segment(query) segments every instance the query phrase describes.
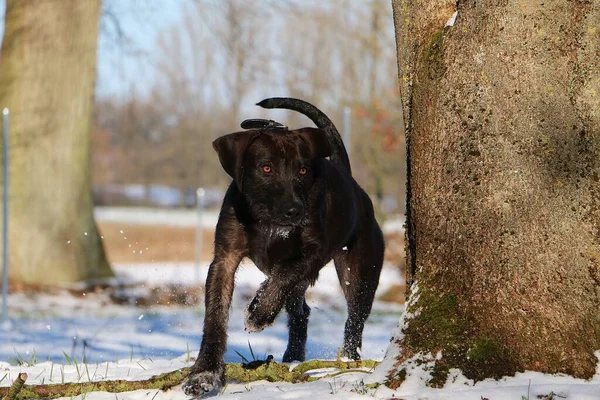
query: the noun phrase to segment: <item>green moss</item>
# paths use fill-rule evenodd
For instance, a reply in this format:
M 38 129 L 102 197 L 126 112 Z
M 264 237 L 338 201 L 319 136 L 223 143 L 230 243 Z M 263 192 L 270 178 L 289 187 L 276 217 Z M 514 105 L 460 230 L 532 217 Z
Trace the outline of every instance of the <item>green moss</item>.
M 241 364 L 227 364 L 225 373 L 226 379 L 241 382 L 249 382 L 259 380 L 266 380 L 270 382 L 278 381 L 297 382 L 306 379 L 300 374 L 289 371 L 289 367 L 286 365 L 274 362 L 266 363 L 254 369 L 247 369 Z
M 460 369 L 466 377 L 478 381 L 489 377 L 498 378 L 516 373 L 516 363 L 510 359 L 509 352 L 499 341 L 481 331 L 473 330 L 474 322 L 470 320 L 468 314 L 462 312 L 457 296 L 453 294 L 447 294 L 440 296 L 422 291 L 414 310 L 420 310 L 420 314 L 411 320 L 406 328 L 405 345 L 411 350 L 406 354 L 430 353 L 434 355 L 441 351 L 443 358 L 436 360 L 431 373 L 432 378 L 428 384 L 433 387 L 442 387 L 446 381 L 451 368 Z
M 365 384 L 364 386 L 369 389 L 377 389 L 380 385 L 381 387 L 381 383 L 377 382 L 373 383 Z
M 467 352 L 467 357 L 472 360 L 477 361 L 487 361 L 496 358 L 499 354 L 503 353 L 502 347 L 495 340 L 488 338 L 484 338 L 475 342 L 473 346 Z
M 441 296 L 428 295 L 422 294 L 417 305 L 421 308 L 421 313 L 414 322 L 415 334 L 407 335 L 411 347 L 421 349 L 425 352 L 430 352 L 435 355 L 438 351 L 442 351 L 443 356 L 442 360 L 437 360 L 431 373 L 432 378 L 429 384 L 433 387 L 442 387 L 446 381 L 449 370 L 453 364 L 448 357 L 453 358 L 452 355 L 458 353 L 464 339 L 466 328 L 462 317 L 459 312 L 457 297 L 453 294 L 448 294 Z
M 435 363 L 433 370 L 431 372 L 431 379 L 429 383 L 430 387 L 439 388 L 443 387 L 447 380 L 450 368 L 450 364 L 446 360 L 442 360 Z
M 411 347 L 415 345 L 419 348 L 425 348 L 434 349 L 450 345 L 454 345 L 456 341 L 459 341 L 463 330 L 460 323 L 461 321 L 457 307 L 457 299 L 455 295 L 451 294 L 445 295 L 440 297 L 423 295 L 422 294 L 416 306 L 420 311 L 420 315 L 409 323 L 409 332 L 414 329 L 421 334 L 409 334 L 407 338 Z
M 36 385 L 24 385 L 16 399 L 56 398 L 61 397 L 73 397 L 94 391 L 102 391 L 116 393 L 141 389 L 153 389 L 166 390 L 181 383 L 189 372 L 189 367 L 179 370 L 159 375 L 144 381 L 122 381 L 124 380 L 58 384 Z M 0 397 L 6 394 L 8 388 L 0 388 Z
M 444 55 L 444 29 L 440 29 L 433 33 L 428 44 L 423 48 L 422 55 L 422 62 L 425 63 L 429 78 L 434 79 L 438 79 L 442 77 L 445 72 Z
M 386 386 L 393 390 L 396 390 L 405 381 L 407 374 L 406 369 L 402 368 L 397 373 L 390 377 L 388 379 L 385 383 Z
M 18 395 L 16 399 L 27 399 L 69 397 L 73 397 L 94 391 L 117 393 L 142 389 L 151 389 L 166 390 L 181 383 L 190 371 L 190 367 L 155 376 L 147 380 L 139 381 L 122 381 L 124 380 L 58 384 L 36 385 L 24 385 Z M 379 363 L 372 360 L 368 360 L 344 362 L 340 360 L 332 361 L 311 360 L 300 364 L 291 372 L 288 365 L 275 362 L 265 363 L 255 368 L 248 368 L 241 364 L 226 364 L 225 376 L 228 381 L 246 382 L 262 380 L 273 382 L 282 381 L 294 383 L 320 379 L 318 378 L 311 378 L 304 374 L 307 370 L 334 367 L 341 371 L 332 375 L 348 372 L 361 368 L 375 368 Z M 7 395 L 9 388 L 4 386 L 0 391 L 0 399 Z

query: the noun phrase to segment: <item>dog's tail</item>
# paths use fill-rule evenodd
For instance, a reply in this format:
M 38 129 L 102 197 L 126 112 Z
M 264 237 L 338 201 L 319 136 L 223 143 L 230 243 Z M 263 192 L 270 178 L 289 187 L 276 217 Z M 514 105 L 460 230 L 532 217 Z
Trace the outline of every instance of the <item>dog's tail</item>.
M 332 148 L 332 153 L 329 159 L 341 169 L 351 174 L 351 169 L 348 155 L 341 137 L 337 129 L 334 124 L 325 113 L 313 105 L 305 101 L 299 99 L 283 97 L 277 97 L 273 98 L 268 98 L 261 101 L 256 105 L 269 109 L 279 108 L 283 109 L 287 109 L 299 112 L 307 116 L 315 123 L 317 127 L 324 130 Z

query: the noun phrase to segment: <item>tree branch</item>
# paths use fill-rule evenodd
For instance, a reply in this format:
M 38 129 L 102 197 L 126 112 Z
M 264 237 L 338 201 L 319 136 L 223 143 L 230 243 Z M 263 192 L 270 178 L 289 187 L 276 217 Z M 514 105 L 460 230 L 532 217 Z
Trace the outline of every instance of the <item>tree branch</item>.
M 15 400 L 24 385 L 25 381 L 27 380 L 28 376 L 26 373 L 20 373 L 15 380 L 12 385 L 8 388 L 6 396 L 1 399 L 5 400 Z
M 24 379 L 13 395 L 13 388 L 18 385 L 19 377 L 10 388 L 6 387 L 0 388 L 0 394 L 3 400 L 29 399 L 71 397 L 94 391 L 99 391 L 115 393 L 145 389 L 154 389 L 164 391 L 180 384 L 189 373 L 190 368 L 188 367 L 155 376 L 146 380 L 135 381 L 117 380 L 77 383 L 37 385 L 24 385 Z M 284 381 L 293 383 L 317 380 L 304 374 L 308 371 L 320 368 L 338 368 L 341 372 L 364 368 L 375 368 L 380 362 L 369 360 L 342 362 L 344 361 L 330 361 L 310 360 L 300 364 L 290 371 L 288 365 L 275 362 L 266 362 L 256 367 L 246 364 L 226 364 L 226 379 L 241 382 L 249 382 L 261 380 L 266 380 L 270 382 Z

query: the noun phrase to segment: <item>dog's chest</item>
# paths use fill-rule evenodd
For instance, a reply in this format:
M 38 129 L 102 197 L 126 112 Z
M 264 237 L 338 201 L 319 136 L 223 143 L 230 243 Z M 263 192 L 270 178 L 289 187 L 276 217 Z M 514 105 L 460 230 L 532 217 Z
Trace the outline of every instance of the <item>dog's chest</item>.
M 257 266 L 262 272 L 267 274 L 275 267 L 284 266 L 287 261 L 300 257 L 302 247 L 301 236 L 299 229 L 293 230 L 287 230 L 276 228 L 271 229 L 256 230 L 253 234 L 249 236 L 249 257 Z

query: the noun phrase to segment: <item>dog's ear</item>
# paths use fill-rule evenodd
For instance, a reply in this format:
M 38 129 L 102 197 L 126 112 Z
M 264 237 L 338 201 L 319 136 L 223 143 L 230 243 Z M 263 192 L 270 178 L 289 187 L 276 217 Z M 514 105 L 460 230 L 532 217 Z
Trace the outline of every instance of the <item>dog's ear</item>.
M 252 131 L 247 131 L 237 132 L 222 136 L 213 141 L 212 146 L 218 154 L 220 162 L 223 168 L 236 182 L 241 189 L 242 178 L 243 174 L 243 160 L 244 154 L 253 140 L 260 135 L 259 131 L 254 130 Z
M 327 135 L 324 130 L 316 128 L 307 127 L 297 130 L 298 134 L 310 147 L 311 154 L 312 158 L 324 158 L 330 156 L 332 152 L 332 148 L 327 137 Z

